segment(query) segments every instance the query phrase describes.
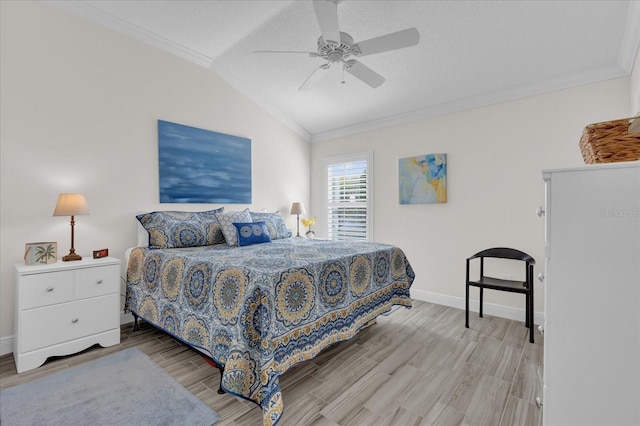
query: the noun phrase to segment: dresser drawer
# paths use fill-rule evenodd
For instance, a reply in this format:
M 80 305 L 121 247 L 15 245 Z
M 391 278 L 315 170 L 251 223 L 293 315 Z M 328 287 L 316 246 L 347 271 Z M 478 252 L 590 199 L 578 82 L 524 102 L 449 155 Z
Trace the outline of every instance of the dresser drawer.
M 61 261 L 45 265 L 32 265 L 18 264 L 14 265 L 14 294 L 15 298 L 13 354 L 16 366 L 16 370 L 20 373 L 40 366 L 51 356 L 69 355 L 98 344 L 106 347 L 119 343 L 120 339 L 120 260 L 112 257 L 98 259 L 84 258 L 78 261 L 65 262 Z
M 118 265 L 105 266 L 90 268 L 79 269 L 75 271 L 75 300 L 109 294 L 119 294 L 119 271 L 120 269 Z
M 120 327 L 119 326 L 118 310 L 119 306 L 119 294 L 112 294 L 99 297 L 28 310 L 20 313 L 21 327 L 31 331 L 24 334 L 20 340 L 20 352 L 26 352 L 65 342 Z
M 25 275 L 20 281 L 20 293 L 19 308 L 20 310 L 33 308 L 72 301 L 74 298 L 74 271 L 58 271 L 60 272 Z

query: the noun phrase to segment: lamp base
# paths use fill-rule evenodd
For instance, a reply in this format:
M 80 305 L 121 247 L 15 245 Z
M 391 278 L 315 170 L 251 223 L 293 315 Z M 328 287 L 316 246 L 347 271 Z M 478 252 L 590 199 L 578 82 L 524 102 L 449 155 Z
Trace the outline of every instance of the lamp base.
M 79 255 L 74 253 L 70 253 L 67 255 L 62 257 L 62 261 L 73 261 L 80 260 L 83 258 Z

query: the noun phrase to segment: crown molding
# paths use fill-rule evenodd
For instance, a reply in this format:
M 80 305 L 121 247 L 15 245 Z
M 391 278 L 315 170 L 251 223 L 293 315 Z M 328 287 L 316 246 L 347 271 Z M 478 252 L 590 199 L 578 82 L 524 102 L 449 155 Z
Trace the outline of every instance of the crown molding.
M 551 92 L 626 76 L 628 73 L 620 66 L 615 64 L 596 68 L 583 72 L 547 79 L 529 84 L 483 94 L 412 111 L 391 117 L 380 119 L 326 132 L 314 134 L 311 139 L 312 143 L 330 140 L 407 123 L 474 109 L 496 104 L 544 94 Z
M 76 1 L 59 1 L 47 0 L 47 3 L 119 33 L 157 48 L 207 69 L 217 76 L 234 89 L 255 103 L 262 109 L 307 141 L 311 140 L 311 134 L 249 89 L 212 58 L 194 51 L 145 29 L 122 20 L 87 3 Z
M 195 64 L 208 68 L 213 60 L 208 57 L 142 28 L 125 21 L 113 15 L 99 9 L 88 3 L 77 1 L 60 1 L 48 0 L 47 4 L 57 7 L 75 15 L 112 30 L 118 33 L 135 39 L 163 50 Z
M 329 131 L 312 134 L 263 99 L 236 78 L 215 60 L 142 28 L 128 23 L 89 4 L 77 1 L 56 1 L 48 0 L 47 3 L 142 42 L 153 46 L 209 70 L 237 91 L 255 103 L 262 109 L 306 141 L 319 142 L 371 131 L 406 123 L 473 109 L 495 104 L 620 77 L 631 74 L 640 44 L 640 1 L 630 1 L 628 13 L 618 58 L 618 64 L 601 67 L 576 74 L 549 79 L 522 86 L 505 89 L 412 111 L 406 113 Z
M 307 131 L 271 105 L 271 104 L 265 101 L 254 92 L 250 90 L 221 65 L 217 61 L 212 61 L 211 65 L 207 68 L 233 88 L 248 98 L 291 130 L 309 143 L 312 139 L 312 135 Z

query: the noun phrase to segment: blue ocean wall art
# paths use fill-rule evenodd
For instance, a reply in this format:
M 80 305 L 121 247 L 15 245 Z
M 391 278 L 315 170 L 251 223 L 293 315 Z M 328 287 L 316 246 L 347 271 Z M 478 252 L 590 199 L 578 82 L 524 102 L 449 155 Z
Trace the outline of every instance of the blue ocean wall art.
M 252 180 L 251 143 L 250 139 L 165 121 L 158 119 L 159 173 L 159 181 L 160 203 L 204 203 L 227 204 L 252 204 Z

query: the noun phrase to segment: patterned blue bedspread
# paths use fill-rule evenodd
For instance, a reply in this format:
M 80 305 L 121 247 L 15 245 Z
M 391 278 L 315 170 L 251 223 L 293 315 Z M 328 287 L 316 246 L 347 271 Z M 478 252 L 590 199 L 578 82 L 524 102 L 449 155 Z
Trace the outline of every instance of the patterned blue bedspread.
M 127 276 L 127 309 L 185 342 L 204 351 L 223 367 L 222 387 L 227 391 L 258 403 L 263 410 L 263 425 L 275 425 L 282 415 L 283 407 L 278 378 L 296 364 L 314 357 L 322 350 L 335 343 L 352 337 L 369 322 L 395 305 L 411 306 L 409 289 L 414 279 L 414 273 L 402 250 L 390 245 L 360 242 L 342 242 L 289 237 L 268 243 L 239 247 L 230 247 L 224 244 L 194 248 L 160 249 L 136 248 L 131 252 Z

